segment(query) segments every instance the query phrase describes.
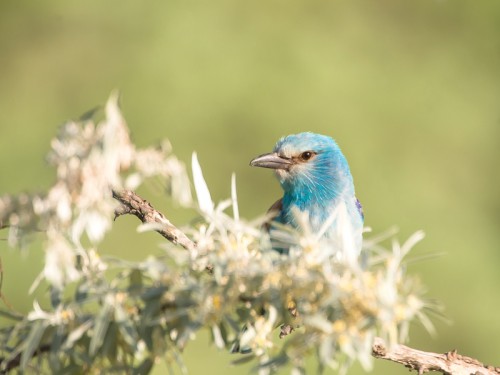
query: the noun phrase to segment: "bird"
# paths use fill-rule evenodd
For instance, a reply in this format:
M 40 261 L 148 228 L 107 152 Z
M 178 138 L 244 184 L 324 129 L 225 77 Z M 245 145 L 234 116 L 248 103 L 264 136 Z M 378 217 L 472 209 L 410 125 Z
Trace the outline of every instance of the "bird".
M 271 225 L 267 228 L 272 232 L 273 223 L 277 223 L 299 229 L 300 225 L 297 212 L 302 212 L 306 213 L 310 230 L 334 244 L 336 248 L 336 254 L 340 259 L 355 260 L 360 253 L 362 245 L 362 233 L 364 221 L 364 215 L 362 205 L 356 197 L 353 180 L 347 160 L 335 140 L 329 136 L 308 132 L 303 132 L 282 137 L 278 141 L 271 152 L 260 155 L 251 160 L 250 166 L 273 169 L 283 191 L 283 197 L 274 203 L 269 210 L 272 214 Z M 278 251 L 286 253 L 288 249 L 279 246 Z

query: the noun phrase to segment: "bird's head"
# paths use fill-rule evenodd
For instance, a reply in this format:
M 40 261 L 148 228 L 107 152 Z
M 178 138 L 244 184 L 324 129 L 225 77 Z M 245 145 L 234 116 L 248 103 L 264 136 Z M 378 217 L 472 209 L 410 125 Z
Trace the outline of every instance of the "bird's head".
M 251 166 L 270 168 L 274 170 L 285 192 L 291 192 L 301 189 L 312 190 L 319 189 L 319 192 L 330 192 L 335 195 L 346 188 L 352 187 L 352 179 L 347 162 L 336 142 L 330 137 L 308 132 L 282 137 L 276 144 L 272 152 L 258 156 L 250 162 Z

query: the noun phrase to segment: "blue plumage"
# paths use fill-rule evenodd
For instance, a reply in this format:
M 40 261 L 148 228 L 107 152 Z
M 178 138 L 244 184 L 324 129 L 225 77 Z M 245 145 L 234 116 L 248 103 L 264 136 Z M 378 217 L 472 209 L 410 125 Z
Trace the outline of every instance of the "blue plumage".
M 276 211 L 275 221 L 297 227 L 297 210 L 308 213 L 310 226 L 313 231 L 323 233 L 323 237 L 332 241 L 337 247 L 340 254 L 345 254 L 352 259 L 359 254 L 362 242 L 362 230 L 364 218 L 361 206 L 355 195 L 355 191 L 352 177 L 347 161 L 335 141 L 327 136 L 306 132 L 281 138 L 276 144 L 272 152 L 253 159 L 250 164 L 254 166 L 274 169 L 276 175 L 284 192 L 283 198 L 276 202 L 271 209 Z

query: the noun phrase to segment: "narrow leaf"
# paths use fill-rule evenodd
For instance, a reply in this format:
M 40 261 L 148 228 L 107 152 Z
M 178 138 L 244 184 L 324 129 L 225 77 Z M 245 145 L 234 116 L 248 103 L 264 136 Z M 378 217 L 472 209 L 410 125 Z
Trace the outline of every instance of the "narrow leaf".
M 257 357 L 253 354 L 249 354 L 249 355 L 242 356 L 235 360 L 230 362 L 233 365 L 241 365 L 246 364 L 254 360 Z
M 239 221 L 239 210 L 237 198 L 236 183 L 236 177 L 234 173 L 233 172 L 231 179 L 231 198 L 233 210 L 233 216 L 235 221 Z
M 146 358 L 139 366 L 134 368 L 133 370 L 133 374 L 136 375 L 148 374 L 152 370 L 154 363 L 152 359 L 150 358 Z
M 215 325 L 212 325 L 212 337 L 215 344 L 217 348 L 222 349 L 225 347 L 225 342 L 222 335 L 220 328 L 217 324 L 213 324 Z
M 35 351 L 39 349 L 39 345 L 44 332 L 47 327 L 47 322 L 42 320 L 34 322 L 30 331 L 30 333 L 26 340 L 26 347 L 22 354 L 21 359 L 21 369 L 25 370 Z
M 118 324 L 119 331 L 121 335 L 124 340 L 130 347 L 134 352 L 137 345 L 138 337 L 137 332 L 133 323 L 129 318 L 126 312 L 121 305 L 115 308 L 115 319 Z
M 202 172 L 200 165 L 197 158 L 197 154 L 194 152 L 192 156 L 192 166 L 193 180 L 200 210 L 204 213 L 208 214 L 212 214 L 214 209 L 214 204 L 211 197 L 208 187 L 204 178 Z
M 79 340 L 90 328 L 92 325 L 92 320 L 89 319 L 71 332 L 65 342 L 62 349 L 66 350 L 72 348 L 75 342 Z
M 2 310 L 0 308 L 0 316 L 14 320 L 19 321 L 23 320 L 24 316 L 14 311 L 10 311 Z
M 96 318 L 93 335 L 91 339 L 89 351 L 91 356 L 94 356 L 101 347 L 103 343 L 105 336 L 109 326 L 112 314 L 113 308 L 110 304 L 105 304 Z

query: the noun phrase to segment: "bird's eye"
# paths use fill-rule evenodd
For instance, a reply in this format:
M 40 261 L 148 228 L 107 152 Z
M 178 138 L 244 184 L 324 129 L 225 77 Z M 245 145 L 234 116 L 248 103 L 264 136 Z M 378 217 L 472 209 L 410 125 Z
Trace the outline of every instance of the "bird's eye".
M 311 159 L 315 154 L 314 152 L 310 151 L 306 151 L 302 153 L 301 152 L 300 156 L 299 156 L 302 161 L 307 161 Z

